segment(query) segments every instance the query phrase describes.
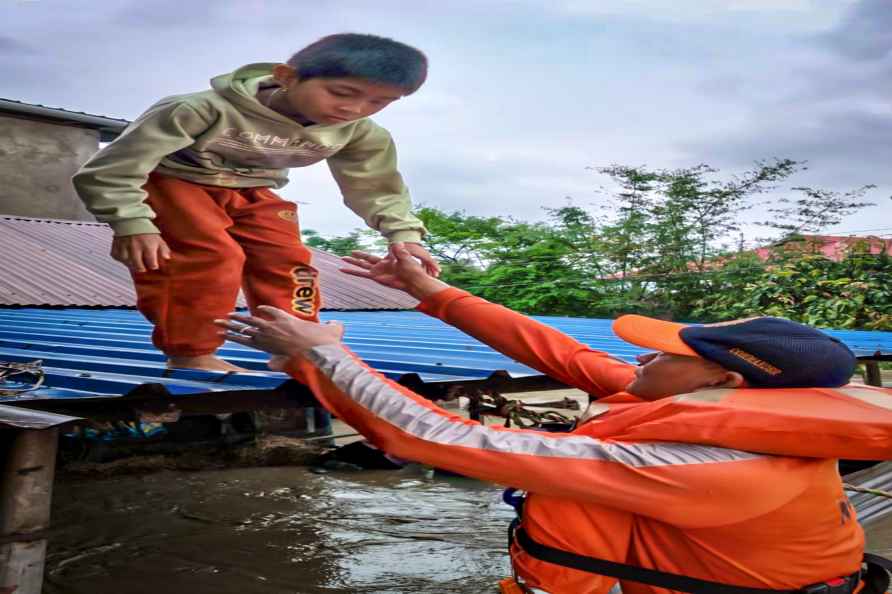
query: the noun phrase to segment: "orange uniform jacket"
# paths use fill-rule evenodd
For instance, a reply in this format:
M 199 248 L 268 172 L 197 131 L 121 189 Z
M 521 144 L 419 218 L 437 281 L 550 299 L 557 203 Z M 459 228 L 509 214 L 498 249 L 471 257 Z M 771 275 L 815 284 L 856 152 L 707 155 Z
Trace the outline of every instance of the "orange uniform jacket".
M 757 436 L 772 454 L 722 447 L 721 430 L 702 430 L 695 417 L 702 416 L 707 424 L 749 415 L 715 404 L 726 395 L 715 393 L 699 402 L 697 392 L 678 425 L 679 411 L 665 413 L 665 400 L 645 403 L 622 391 L 632 378 L 634 367 L 588 347 L 541 323 L 456 289 L 447 289 L 426 300 L 418 308 L 459 328 L 514 359 L 600 398 L 603 413 L 565 434 L 485 426 L 450 413 L 373 371 L 341 344 L 314 348 L 306 360 L 294 360 L 289 371 L 309 383 L 320 402 L 386 452 L 472 477 L 527 490 L 522 526 L 539 543 L 584 555 L 741 586 L 789 590 L 858 571 L 863 549 L 863 534 L 842 488 L 835 459 L 848 453 L 830 455 L 836 439 L 799 434 L 786 408 L 774 430 L 782 438 L 773 443 L 771 429 Z M 554 594 L 606 594 L 616 580 L 539 561 L 516 547 L 511 552 L 516 573 L 527 585 Z M 865 398 L 841 398 L 840 410 L 862 411 L 866 418 L 883 419 L 862 437 L 847 440 L 847 449 L 892 452 L 892 395 L 879 389 Z M 785 443 L 810 442 L 812 436 L 823 457 L 795 457 L 775 451 Z M 622 584 L 624 594 L 664 593 L 669 591 L 631 582 Z M 746 423 L 731 430 L 731 441 L 747 442 Z M 749 414 L 762 427 L 774 412 L 770 409 Z M 613 437 L 638 429 L 636 440 Z M 648 424 L 659 437 L 647 438 Z

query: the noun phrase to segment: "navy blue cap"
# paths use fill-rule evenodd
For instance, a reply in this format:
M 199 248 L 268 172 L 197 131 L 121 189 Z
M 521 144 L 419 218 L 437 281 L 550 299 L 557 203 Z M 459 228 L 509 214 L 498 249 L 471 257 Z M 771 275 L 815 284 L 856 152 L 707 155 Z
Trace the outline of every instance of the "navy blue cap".
M 855 355 L 840 341 L 814 328 L 781 318 L 760 317 L 743 320 L 697 326 L 685 326 L 678 331 L 679 338 L 699 356 L 717 363 L 729 370 L 739 372 L 752 387 L 836 387 L 846 384 L 854 372 L 857 361 Z

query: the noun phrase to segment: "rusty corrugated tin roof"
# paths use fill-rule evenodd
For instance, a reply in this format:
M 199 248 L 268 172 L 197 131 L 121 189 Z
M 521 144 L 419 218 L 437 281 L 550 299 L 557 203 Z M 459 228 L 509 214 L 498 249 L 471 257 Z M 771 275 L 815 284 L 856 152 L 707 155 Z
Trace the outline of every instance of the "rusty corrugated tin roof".
M 135 296 L 128 270 L 107 254 L 113 234 L 107 225 L 98 223 L 0 216 L 0 306 L 129 307 L 135 307 Z M 319 270 L 324 310 L 397 310 L 413 308 L 417 302 L 405 294 L 338 271 L 342 264 L 338 256 L 314 249 L 314 265 Z

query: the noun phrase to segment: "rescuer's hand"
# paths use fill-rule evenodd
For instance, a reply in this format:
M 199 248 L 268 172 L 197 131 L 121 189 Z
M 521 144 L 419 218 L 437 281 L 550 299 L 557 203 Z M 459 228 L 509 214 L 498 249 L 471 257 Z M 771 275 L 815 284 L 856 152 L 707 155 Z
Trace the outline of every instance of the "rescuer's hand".
M 388 257 L 383 258 L 362 252 L 354 251 L 351 257 L 346 257 L 342 260 L 358 268 L 341 268 L 342 272 L 376 281 L 380 284 L 407 292 L 417 299 L 422 300 L 450 286 L 428 274 L 423 266 L 405 246 L 410 244 L 395 243 L 390 246 Z
M 234 313 L 229 315 L 227 320 L 214 320 L 215 324 L 226 330 L 220 333 L 228 340 L 267 352 L 276 357 L 290 358 L 296 356 L 303 356 L 312 348 L 323 345 L 340 343 L 344 332 L 342 325 L 336 322 L 330 322 L 323 324 L 303 320 L 275 307 L 263 305 L 257 307 L 258 312 L 263 314 L 265 318 L 243 314 Z

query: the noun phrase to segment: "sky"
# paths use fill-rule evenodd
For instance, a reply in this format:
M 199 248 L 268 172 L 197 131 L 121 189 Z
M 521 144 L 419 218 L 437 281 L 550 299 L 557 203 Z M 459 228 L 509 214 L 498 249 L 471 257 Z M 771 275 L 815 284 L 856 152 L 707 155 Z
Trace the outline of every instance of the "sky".
M 827 231 L 892 236 L 892 15 L 886 0 L 369 0 L 0 0 L 0 97 L 131 120 L 162 96 L 206 90 L 210 78 L 248 63 L 284 61 L 297 50 L 324 35 L 345 31 L 384 35 L 421 48 L 431 61 L 428 82 L 415 94 L 399 101 L 374 117 L 397 141 L 401 170 L 416 203 L 483 216 L 510 216 L 525 220 L 542 220 L 545 208 L 572 204 L 594 210 L 603 205 L 606 179 L 591 169 L 616 163 L 669 169 L 708 163 L 728 176 L 748 170 L 755 161 L 777 157 L 808 161 L 809 169 L 775 192 L 780 197 L 788 186 L 809 185 L 840 191 L 875 183 L 867 198 L 876 204 Z M 300 204 L 301 225 L 328 235 L 343 234 L 363 224 L 343 203 L 326 166 L 322 164 L 291 171 L 291 183 L 279 193 Z M 768 218 L 757 210 L 743 214 L 744 222 Z

